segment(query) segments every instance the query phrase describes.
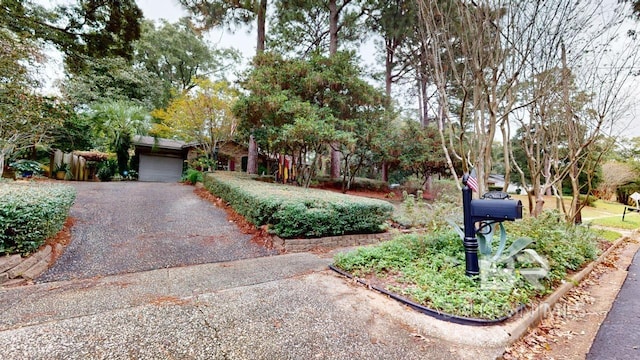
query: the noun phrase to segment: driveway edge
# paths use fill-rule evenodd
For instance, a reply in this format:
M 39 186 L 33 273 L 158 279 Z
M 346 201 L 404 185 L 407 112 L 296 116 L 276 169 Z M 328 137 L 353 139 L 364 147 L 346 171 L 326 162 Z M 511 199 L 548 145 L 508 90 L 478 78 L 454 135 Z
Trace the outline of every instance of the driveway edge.
M 579 272 L 571 277 L 550 295 L 533 310 L 528 312 L 524 319 L 517 322 L 514 328 L 509 332 L 511 336 L 507 340 L 505 344 L 505 349 L 525 335 L 530 329 L 537 326 L 553 309 L 556 303 L 572 289 L 576 286 L 588 275 L 592 272 L 595 267 L 601 263 L 610 255 L 613 250 L 618 248 L 624 242 L 632 239 L 625 235 L 617 240 L 603 253 L 596 259 Z

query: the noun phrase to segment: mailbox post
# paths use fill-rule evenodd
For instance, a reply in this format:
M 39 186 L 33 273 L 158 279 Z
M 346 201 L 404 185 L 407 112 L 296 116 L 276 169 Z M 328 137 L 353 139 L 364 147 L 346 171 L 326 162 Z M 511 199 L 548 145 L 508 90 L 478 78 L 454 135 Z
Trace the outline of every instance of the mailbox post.
M 469 176 L 470 175 L 466 174 L 463 177 L 463 185 L 462 192 L 463 200 L 464 232 L 465 236 L 463 242 L 465 253 L 465 261 L 466 267 L 465 274 L 470 277 L 479 275 L 478 248 L 478 243 L 474 226 L 474 223 L 471 212 L 472 190 L 467 184 Z
M 512 221 L 522 218 L 522 203 L 518 200 L 510 200 L 508 194 L 499 191 L 486 193 L 482 199 L 472 200 L 472 190 L 467 184 L 469 175 L 465 174 L 462 181 L 464 185 L 462 189 L 463 201 L 464 229 L 464 238 L 463 243 L 465 251 L 465 259 L 466 267 L 465 274 L 470 277 L 479 275 L 478 249 L 479 245 L 476 237 L 475 222 L 484 222 L 489 225 L 504 221 Z

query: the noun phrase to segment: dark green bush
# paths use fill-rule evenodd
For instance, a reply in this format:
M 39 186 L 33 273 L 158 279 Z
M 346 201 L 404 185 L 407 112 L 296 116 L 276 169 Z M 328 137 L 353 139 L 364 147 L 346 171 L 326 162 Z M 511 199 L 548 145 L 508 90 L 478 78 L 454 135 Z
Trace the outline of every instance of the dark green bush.
M 114 159 L 110 159 L 105 161 L 100 164 L 98 169 L 97 176 L 100 180 L 104 182 L 109 181 L 118 173 L 118 162 Z
M 370 191 L 385 192 L 389 191 L 389 187 L 388 183 L 380 180 L 368 179 L 369 178 L 356 177 L 351 184 L 350 190 L 363 190 Z M 332 179 L 328 177 L 317 177 L 318 185 L 325 188 L 331 188 L 341 190 L 342 188 L 342 179 Z
M 26 173 L 41 174 L 43 171 L 41 164 L 36 161 L 30 160 L 18 160 L 11 163 L 9 166 L 16 171 L 20 173 Z
M 204 184 L 208 190 L 227 201 L 235 210 L 256 226 L 269 224 L 271 231 L 284 238 L 301 237 L 316 237 L 360 233 L 373 233 L 383 231 L 384 222 L 390 218 L 393 208 L 389 203 L 379 200 L 347 195 L 327 191 L 258 182 L 240 174 L 224 172 L 218 172 L 205 175 Z
M 598 255 L 598 233 L 585 226 L 578 226 L 566 223 L 560 213 L 556 211 L 545 211 L 537 218 L 529 218 L 519 221 L 505 223 L 507 233 L 514 237 L 531 237 L 535 242 L 532 248 L 548 259 L 551 268 L 549 279 L 555 281 L 563 279 L 566 275 L 567 270 L 576 271 L 587 262 L 595 259 Z
M 54 235 L 61 230 L 68 215 L 69 210 L 75 199 L 76 193 L 75 189 L 69 186 L 25 184 L 21 185 L 0 183 L 0 254 L 7 254 L 16 253 L 27 254 L 34 251 L 43 244 L 46 239 Z
M 195 184 L 203 181 L 203 174 L 202 172 L 195 169 L 187 169 L 186 173 L 183 175 L 182 180 L 184 182 L 188 182 L 191 184 Z

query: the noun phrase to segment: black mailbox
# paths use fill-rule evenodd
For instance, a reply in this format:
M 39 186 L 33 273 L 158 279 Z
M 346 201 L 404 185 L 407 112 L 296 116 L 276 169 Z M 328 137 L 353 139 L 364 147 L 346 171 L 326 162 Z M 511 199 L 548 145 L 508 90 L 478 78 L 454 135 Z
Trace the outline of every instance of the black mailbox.
M 479 245 L 476 236 L 476 231 L 475 222 L 486 222 L 479 228 L 481 229 L 491 223 L 505 221 L 512 221 L 522 218 L 522 201 L 510 199 L 508 194 L 500 191 L 491 191 L 483 195 L 483 199 L 472 199 L 472 189 L 468 184 L 470 174 L 465 174 L 462 180 L 463 184 L 462 193 L 464 220 L 464 236 L 463 243 L 465 251 L 465 263 L 466 267 L 465 272 L 466 276 L 474 277 L 480 274 L 478 255 L 478 249 Z
M 505 199 L 501 200 L 485 198 L 486 199 L 475 199 L 470 201 L 471 215 L 473 222 L 486 221 L 503 221 L 507 220 L 511 221 L 522 218 L 522 204 L 520 200 L 515 200 Z

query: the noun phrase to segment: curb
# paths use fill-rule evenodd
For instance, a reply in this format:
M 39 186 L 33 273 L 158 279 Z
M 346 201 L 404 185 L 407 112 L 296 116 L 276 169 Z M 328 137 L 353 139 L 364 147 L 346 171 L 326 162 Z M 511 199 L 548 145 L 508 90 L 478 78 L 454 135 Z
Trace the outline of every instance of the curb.
M 394 232 L 387 232 L 368 234 L 357 234 L 341 235 L 316 238 L 299 238 L 285 239 L 281 238 L 276 235 L 272 235 L 273 241 L 277 249 L 286 251 L 287 253 L 308 252 L 320 249 L 327 250 L 332 250 L 346 247 L 372 245 L 389 240 L 398 234 Z
M 533 310 L 528 313 L 531 314 L 523 318 L 525 319 L 520 321 L 510 333 L 509 340 L 505 343 L 505 348 L 509 346 L 524 336 L 529 329 L 539 325 L 542 320 L 549 314 L 557 302 L 586 277 L 593 269 L 607 258 L 613 250 L 619 247 L 622 243 L 632 239 L 628 236 L 623 236 L 617 240 L 594 261 L 592 262 L 579 272 L 570 277 L 571 278 L 559 287 Z
M 19 254 L 0 256 L 0 289 L 16 286 L 23 285 L 33 280 L 47 270 L 54 259 L 54 252 L 61 253 L 62 244 L 55 244 L 54 247 L 47 245 L 41 248 L 36 252 L 27 257 L 23 258 Z
M 508 315 L 502 317 L 498 319 L 488 320 L 454 315 L 438 311 L 419 304 L 385 289 L 385 288 L 371 284 L 362 279 L 354 277 L 353 275 L 338 268 L 331 264 L 330 263 L 329 269 L 344 277 L 349 279 L 370 289 L 372 289 L 393 299 L 406 306 L 426 315 L 430 316 L 438 320 L 444 321 L 459 325 L 478 326 L 485 326 L 487 327 L 501 324 L 508 320 L 517 312 L 521 310 L 524 306 L 520 306 L 517 310 Z

